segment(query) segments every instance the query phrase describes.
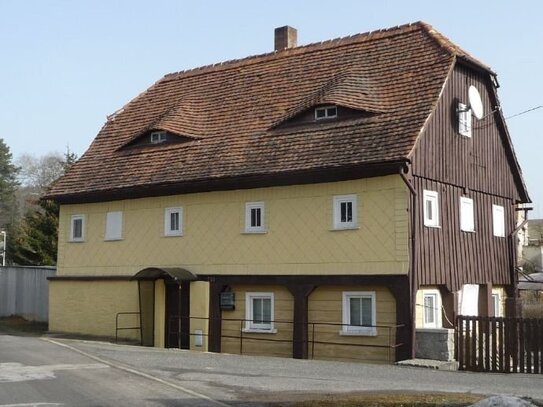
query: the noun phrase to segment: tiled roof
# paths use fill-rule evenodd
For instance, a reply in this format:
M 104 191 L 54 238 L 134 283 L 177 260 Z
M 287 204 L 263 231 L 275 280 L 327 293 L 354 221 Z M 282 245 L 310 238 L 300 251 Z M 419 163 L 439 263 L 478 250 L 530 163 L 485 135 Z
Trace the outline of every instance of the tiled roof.
M 308 170 L 336 168 L 402 160 L 408 156 L 419 133 L 437 101 L 442 87 L 456 57 L 461 57 L 488 69 L 425 23 L 415 23 L 389 29 L 351 36 L 167 75 L 110 117 L 88 150 L 69 172 L 54 185 L 49 195 L 61 200 L 111 191 L 130 190 L 158 185 L 168 185 L 252 176 L 282 174 Z M 330 103 L 373 113 L 352 120 L 284 127 L 276 125 L 317 104 Z M 149 129 L 164 129 L 180 135 L 192 137 L 193 141 L 176 144 L 147 147 L 132 150 L 120 148 Z

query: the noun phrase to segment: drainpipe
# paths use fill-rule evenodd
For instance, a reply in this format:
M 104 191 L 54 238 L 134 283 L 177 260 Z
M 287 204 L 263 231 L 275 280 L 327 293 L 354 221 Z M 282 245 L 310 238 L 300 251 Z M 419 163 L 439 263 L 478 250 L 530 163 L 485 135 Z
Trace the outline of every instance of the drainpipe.
M 416 279 L 416 204 L 417 192 L 405 174 L 409 171 L 409 167 L 406 165 L 400 170 L 399 174 L 402 179 L 410 191 L 411 205 L 411 212 L 410 210 L 411 220 L 410 247 L 411 251 L 410 262 L 410 272 L 411 276 L 410 281 L 411 285 L 410 289 L 411 311 L 410 313 L 411 317 L 411 358 L 415 357 L 415 314 L 416 310 L 415 303 L 417 283 Z

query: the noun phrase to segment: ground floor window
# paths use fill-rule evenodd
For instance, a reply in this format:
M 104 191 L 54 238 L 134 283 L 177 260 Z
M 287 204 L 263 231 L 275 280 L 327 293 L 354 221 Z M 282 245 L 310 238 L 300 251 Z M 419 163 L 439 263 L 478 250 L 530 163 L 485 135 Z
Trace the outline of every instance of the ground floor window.
M 376 335 L 376 299 L 375 292 L 361 292 L 343 292 L 343 318 L 341 334 L 362 335 Z
M 274 295 L 270 292 L 246 292 L 246 321 L 245 326 L 247 331 L 274 332 Z
M 501 300 L 499 291 L 494 293 L 492 293 L 492 297 L 494 312 L 494 317 L 501 317 Z
M 442 328 L 441 317 L 441 302 L 439 290 L 427 289 L 423 291 L 423 324 L 424 328 Z

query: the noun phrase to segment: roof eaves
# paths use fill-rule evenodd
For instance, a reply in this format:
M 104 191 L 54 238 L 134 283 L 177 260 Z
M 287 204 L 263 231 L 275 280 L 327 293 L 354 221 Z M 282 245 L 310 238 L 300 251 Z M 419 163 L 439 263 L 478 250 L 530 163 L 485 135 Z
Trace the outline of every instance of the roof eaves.
M 471 55 L 471 54 L 464 50 L 451 40 L 433 27 L 433 26 L 425 22 L 420 21 L 418 24 L 423 27 L 426 33 L 443 49 L 455 56 L 477 66 L 488 72 L 494 76 L 498 76 L 490 67 Z
M 448 82 L 456 64 L 456 56 L 453 55 L 446 75 L 444 78 L 442 86 L 438 95 L 435 99 L 423 124 L 417 136 L 407 157 L 411 159 L 413 154 L 417 147 L 419 141 L 436 109 Z

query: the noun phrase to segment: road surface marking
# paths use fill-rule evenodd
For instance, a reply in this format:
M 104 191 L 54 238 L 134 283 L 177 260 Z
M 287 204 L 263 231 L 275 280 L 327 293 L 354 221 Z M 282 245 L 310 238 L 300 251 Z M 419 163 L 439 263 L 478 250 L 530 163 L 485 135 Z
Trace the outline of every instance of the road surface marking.
M 48 338 L 40 338 L 43 340 L 59 346 L 64 347 L 101 363 L 127 372 L 165 385 L 183 392 L 197 398 L 205 400 L 215 405 L 223 407 L 231 407 L 230 405 L 219 401 L 200 393 L 191 390 L 165 380 L 125 366 L 103 359 L 71 346 Z
M 37 407 L 46 406 L 44 407 L 50 406 L 48 407 L 57 406 L 63 406 L 66 404 L 50 403 L 43 403 L 37 402 L 39 403 L 34 403 L 14 404 L 10 404 L 0 405 L 0 407 Z
M 19 382 L 35 380 L 54 379 L 55 377 L 55 371 L 70 370 L 109 368 L 107 364 L 67 364 L 47 365 L 29 366 L 18 363 L 0 363 L 0 383 L 7 382 Z

